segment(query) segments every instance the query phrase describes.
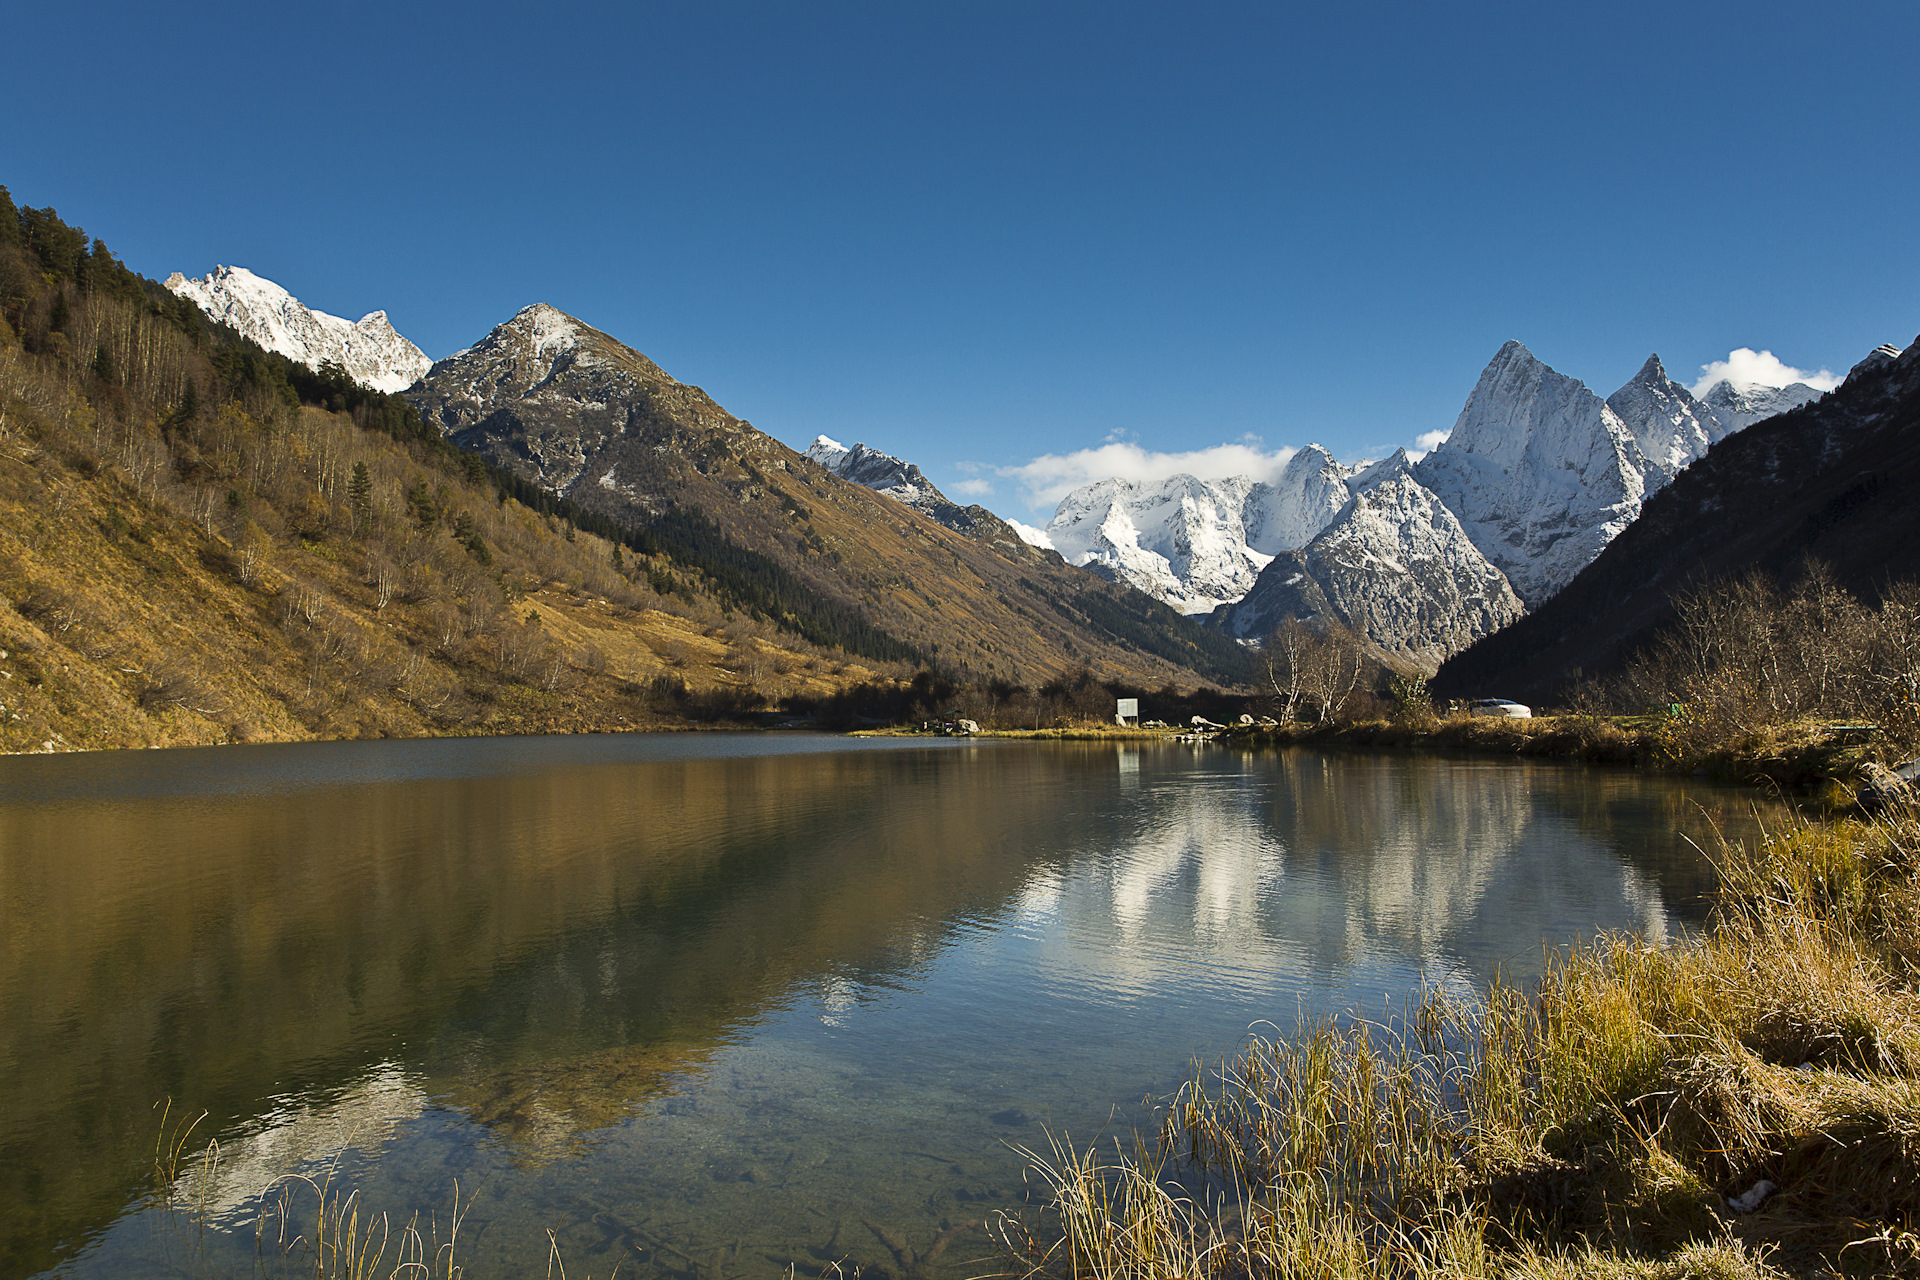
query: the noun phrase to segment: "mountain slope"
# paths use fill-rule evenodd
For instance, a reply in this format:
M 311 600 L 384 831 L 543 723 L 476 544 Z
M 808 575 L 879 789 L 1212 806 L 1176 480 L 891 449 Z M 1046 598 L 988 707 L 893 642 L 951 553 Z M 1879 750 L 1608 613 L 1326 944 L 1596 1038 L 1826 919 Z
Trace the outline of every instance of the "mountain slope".
M 731 546 L 774 562 L 818 602 L 858 615 L 915 650 L 969 674 L 1038 682 L 1083 663 L 1148 683 L 1200 676 L 1236 683 L 1246 664 L 1228 639 L 1184 623 L 1164 607 L 1047 558 L 1014 560 L 862 485 L 849 482 L 728 413 L 699 388 L 677 382 L 644 355 L 552 307 L 527 307 L 473 347 L 439 362 L 406 394 L 422 415 L 455 442 L 540 487 L 612 520 L 645 526 L 699 512 Z
M 336 363 L 357 383 L 385 392 L 398 392 L 422 376 L 431 364 L 425 353 L 394 330 L 384 311 L 374 311 L 354 322 L 305 307 L 284 288 L 243 268 L 220 266 L 204 278 L 190 279 L 175 271 L 164 283 L 168 290 L 197 304 L 210 318 L 230 326 L 266 350 L 277 352 L 318 371 L 325 363 Z
M 851 449 L 821 434 L 806 450 L 805 456 L 841 478 L 872 489 L 925 514 L 947 528 L 984 543 L 1008 559 L 1042 564 L 1052 559 L 1048 552 L 1025 541 L 1014 527 L 979 504 L 963 507 L 947 498 L 915 465 L 857 442 Z
M 1558 695 L 1570 680 L 1611 670 L 1670 616 L 1668 595 L 1704 581 L 1754 570 L 1787 575 L 1805 555 L 1826 561 L 1845 585 L 1871 598 L 1890 580 L 1920 575 L 1920 506 L 1911 499 L 1920 489 L 1920 346 L 1894 358 L 1868 357 L 1838 390 L 1723 439 L 1647 503 L 1639 518 L 1558 595 L 1527 617 L 1450 659 L 1435 677 L 1435 691 L 1448 697 L 1485 693 L 1540 701 Z

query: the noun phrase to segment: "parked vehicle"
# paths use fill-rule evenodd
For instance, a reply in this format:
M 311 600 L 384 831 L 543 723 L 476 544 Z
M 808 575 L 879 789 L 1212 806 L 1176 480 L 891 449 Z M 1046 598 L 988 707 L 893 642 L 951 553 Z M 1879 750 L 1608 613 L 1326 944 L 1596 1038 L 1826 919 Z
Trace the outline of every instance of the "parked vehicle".
M 1491 698 L 1473 700 L 1468 705 L 1469 713 L 1474 716 L 1482 716 L 1506 718 L 1531 718 L 1533 714 L 1529 706 L 1508 700 Z

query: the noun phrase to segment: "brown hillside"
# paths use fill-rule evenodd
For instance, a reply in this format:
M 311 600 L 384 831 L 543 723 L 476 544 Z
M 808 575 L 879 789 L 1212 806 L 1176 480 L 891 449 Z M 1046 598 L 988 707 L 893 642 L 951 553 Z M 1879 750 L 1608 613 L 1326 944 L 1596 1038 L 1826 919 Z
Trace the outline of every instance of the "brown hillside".
M 640 524 L 675 506 L 703 512 L 732 542 L 770 557 L 821 597 L 856 610 L 886 632 L 965 677 L 1036 683 L 1086 665 L 1100 675 L 1150 685 L 1201 678 L 1229 684 L 1244 676 L 1244 658 L 1230 640 L 1192 624 L 1155 600 L 1067 566 L 1057 555 L 1037 554 L 997 519 L 972 539 L 866 487 L 846 481 L 724 410 L 699 388 L 678 382 L 642 354 L 552 307 L 530 306 L 470 349 L 440 362 L 405 396 L 455 443 L 582 507 L 623 523 Z

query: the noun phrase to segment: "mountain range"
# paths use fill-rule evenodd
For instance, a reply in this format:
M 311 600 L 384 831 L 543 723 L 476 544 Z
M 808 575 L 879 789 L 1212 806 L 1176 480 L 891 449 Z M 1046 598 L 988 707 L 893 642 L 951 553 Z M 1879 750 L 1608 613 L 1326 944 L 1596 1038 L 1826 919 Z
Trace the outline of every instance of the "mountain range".
M 241 268 L 222 267 L 200 281 L 173 275 L 166 286 L 263 345 L 315 367 L 333 360 L 364 385 L 399 391 L 454 442 L 612 519 L 658 519 L 671 508 L 697 509 L 747 546 L 767 550 L 844 609 L 878 617 L 900 634 L 965 647 L 968 669 L 1000 671 L 1012 634 L 955 639 L 980 630 L 981 612 L 958 634 L 928 617 L 925 593 L 908 600 L 899 554 L 861 545 L 885 527 L 915 543 L 890 509 L 815 479 L 812 469 L 903 506 L 1006 562 L 1051 575 L 1070 565 L 1149 596 L 1239 642 L 1256 642 L 1286 616 L 1333 618 L 1362 632 L 1387 653 L 1428 669 L 1550 600 L 1634 521 L 1646 501 L 1719 442 L 1754 423 L 1814 401 L 1820 393 L 1803 382 L 1780 388 L 1720 381 L 1699 398 L 1668 376 L 1657 354 L 1606 400 L 1509 341 L 1486 366 L 1445 441 L 1417 461 L 1403 450 L 1381 461 L 1346 465 L 1317 443 L 1297 451 L 1277 476 L 1093 481 L 1059 503 L 1040 546 L 983 506 L 955 504 L 913 463 L 858 443 L 850 447 L 823 435 L 798 456 L 611 338 L 548 306 L 529 307 L 473 347 L 432 365 L 376 311 L 355 324 L 302 307 L 286 290 Z M 1021 609 L 1088 588 L 1084 576 L 1065 574 Z M 822 491 L 856 507 L 850 524 L 814 512 Z M 995 573 L 975 565 L 970 576 L 1004 596 Z
M 1516 341 L 1505 344 L 1484 370 L 1445 441 L 1417 462 L 1403 451 L 1377 463 L 1344 465 L 1318 444 L 1301 449 L 1271 483 L 1240 476 L 1209 481 L 1184 474 L 1149 483 L 1110 478 L 1086 485 L 1062 499 L 1046 532 L 1069 561 L 1132 585 L 1241 638 L 1256 640 L 1285 616 L 1330 616 L 1362 631 L 1386 651 L 1428 667 L 1551 598 L 1635 519 L 1644 501 L 1717 442 L 1763 417 L 1806 403 L 1820 394 L 1802 382 L 1782 389 L 1720 382 L 1699 399 L 1670 378 L 1656 355 L 1607 401 L 1546 365 Z

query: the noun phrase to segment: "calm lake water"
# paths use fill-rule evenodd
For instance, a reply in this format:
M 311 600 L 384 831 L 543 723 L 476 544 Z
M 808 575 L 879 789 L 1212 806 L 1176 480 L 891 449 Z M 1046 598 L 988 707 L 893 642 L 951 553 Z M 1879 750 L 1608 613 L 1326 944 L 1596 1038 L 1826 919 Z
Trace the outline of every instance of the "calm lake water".
M 1753 795 L 1610 770 L 1531 763 L 1160 746 L 882 741 L 779 735 L 675 735 L 302 745 L 0 759 L 0 1277 L 242 1275 L 300 1270 L 255 1233 L 264 1193 L 291 1174 L 331 1173 L 368 1211 L 438 1216 L 472 1196 L 458 1254 L 470 1277 L 544 1274 L 551 1230 L 569 1276 L 770 1277 L 839 1261 L 898 1278 L 978 1275 L 993 1250 L 979 1223 L 1023 1203 L 1021 1145 L 1133 1131 L 1200 1057 L 1228 1053 L 1255 1022 L 1358 1007 L 1377 1016 L 1424 982 L 1474 988 L 1496 970 L 1537 972 L 1542 948 L 1610 928 L 1670 936 L 1703 920 L 1712 827 L 1751 832 Z M 199 1220 L 153 1208 L 164 1099 L 221 1144 Z

